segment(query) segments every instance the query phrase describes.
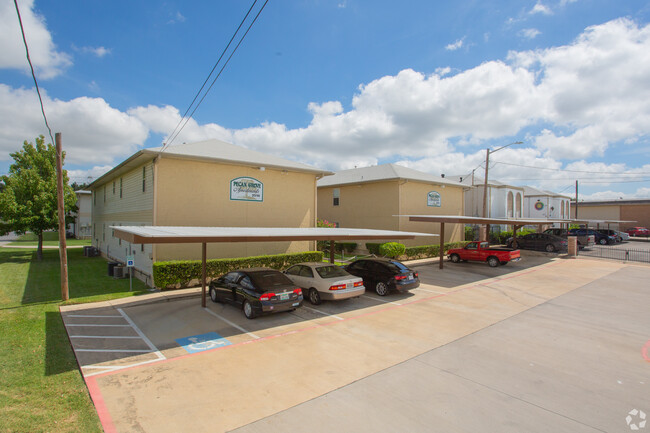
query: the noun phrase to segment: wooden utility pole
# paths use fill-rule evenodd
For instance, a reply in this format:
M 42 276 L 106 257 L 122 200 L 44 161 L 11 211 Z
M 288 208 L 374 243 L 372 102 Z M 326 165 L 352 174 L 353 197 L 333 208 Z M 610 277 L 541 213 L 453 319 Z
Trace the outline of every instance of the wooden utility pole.
M 61 133 L 55 133 L 56 151 L 57 188 L 58 206 L 59 247 L 61 274 L 61 296 L 63 301 L 69 300 L 68 277 L 67 254 L 66 238 L 65 215 L 63 182 L 62 159 Z

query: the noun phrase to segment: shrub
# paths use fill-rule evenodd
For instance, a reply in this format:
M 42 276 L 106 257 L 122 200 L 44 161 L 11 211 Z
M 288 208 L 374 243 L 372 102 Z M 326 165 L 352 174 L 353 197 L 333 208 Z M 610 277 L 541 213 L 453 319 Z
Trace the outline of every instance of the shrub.
M 406 247 L 404 255 L 407 259 L 415 259 L 435 257 L 439 257 L 439 245 L 427 245 L 423 246 Z M 444 244 L 444 250 L 445 252 L 453 248 L 461 248 L 470 242 L 466 241 L 460 241 L 458 242 L 452 242 Z
M 216 259 L 206 260 L 206 270 L 208 281 L 235 269 L 253 267 L 266 267 L 280 270 L 300 262 L 317 261 L 323 261 L 323 252 L 310 252 L 270 255 L 236 258 Z M 189 287 L 192 282 L 196 280 L 200 281 L 202 275 L 201 260 L 188 260 L 186 261 L 177 261 L 157 262 L 153 263 L 153 280 L 155 286 L 162 289 L 171 288 L 180 288 Z
M 389 243 L 384 243 L 380 245 L 379 250 L 380 255 L 391 258 L 396 258 L 404 254 L 405 248 L 403 244 L 395 242 L 387 242 Z

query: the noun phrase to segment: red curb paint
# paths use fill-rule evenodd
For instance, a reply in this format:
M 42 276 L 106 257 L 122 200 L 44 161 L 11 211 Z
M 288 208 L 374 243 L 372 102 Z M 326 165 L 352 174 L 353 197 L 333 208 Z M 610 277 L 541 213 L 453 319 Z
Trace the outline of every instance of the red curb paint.
M 90 395 L 94 404 L 104 431 L 106 433 L 116 433 L 117 431 L 112 421 L 112 419 L 105 404 L 100 390 L 94 377 L 85 378 Z
M 643 347 L 641 351 L 642 357 L 646 360 L 644 361 L 650 362 L 650 354 L 649 356 L 650 350 L 650 341 L 649 339 Z

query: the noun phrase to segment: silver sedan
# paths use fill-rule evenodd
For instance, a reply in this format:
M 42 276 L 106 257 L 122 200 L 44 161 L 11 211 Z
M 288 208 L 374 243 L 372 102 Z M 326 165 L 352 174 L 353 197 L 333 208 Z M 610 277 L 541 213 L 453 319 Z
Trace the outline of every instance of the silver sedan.
M 323 300 L 338 300 L 361 296 L 365 291 L 362 278 L 351 275 L 341 267 L 327 263 L 317 262 L 307 262 L 292 266 L 283 272 L 296 285 L 302 288 L 304 297 L 308 299 L 312 304 L 316 305 L 320 304 Z

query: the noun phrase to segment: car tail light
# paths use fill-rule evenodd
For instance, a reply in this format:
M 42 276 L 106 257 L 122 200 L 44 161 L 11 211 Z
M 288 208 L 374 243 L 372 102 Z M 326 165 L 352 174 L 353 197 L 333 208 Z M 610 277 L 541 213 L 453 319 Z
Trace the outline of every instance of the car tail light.
M 416 271 L 414 274 L 415 279 L 416 278 L 418 278 L 418 274 L 419 275 Z
M 299 296 L 300 295 L 302 294 L 302 289 L 298 288 L 297 288 L 293 290 L 293 293 Z
M 329 289 L 330 291 L 339 290 L 344 290 L 346 288 L 346 284 L 341 284 L 337 285 L 332 285 Z
M 272 297 L 276 296 L 275 293 L 269 292 L 262 294 L 259 299 L 261 300 L 259 301 L 267 301 L 271 299 Z
M 403 280 L 407 278 L 407 276 L 403 275 L 398 275 L 394 277 L 396 281 L 397 280 Z
M 354 282 L 353 287 L 359 287 L 363 285 L 363 281 L 357 281 L 359 282 Z

